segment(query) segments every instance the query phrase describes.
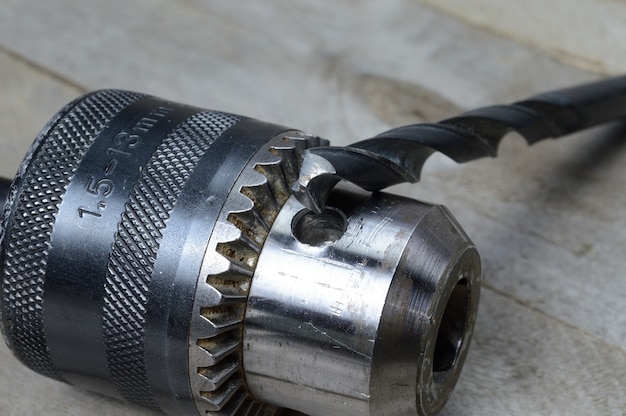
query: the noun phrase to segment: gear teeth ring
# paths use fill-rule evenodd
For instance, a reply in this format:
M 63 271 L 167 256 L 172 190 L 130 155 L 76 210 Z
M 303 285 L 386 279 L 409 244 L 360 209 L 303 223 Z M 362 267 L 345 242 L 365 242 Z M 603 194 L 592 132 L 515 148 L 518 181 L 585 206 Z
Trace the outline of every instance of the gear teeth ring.
M 248 294 L 259 254 L 271 227 L 281 208 L 290 196 L 290 188 L 297 181 L 304 150 L 326 144 L 325 140 L 296 131 L 289 131 L 273 138 L 255 154 L 239 176 L 223 207 L 211 238 L 201 273 L 205 277 L 198 285 L 194 308 L 197 312 L 192 319 L 192 334 L 202 334 L 190 337 L 189 368 L 196 405 L 201 413 L 214 416 L 273 416 L 278 411 L 276 407 L 258 402 L 250 395 L 245 384 L 242 366 L 242 338 L 243 324 Z

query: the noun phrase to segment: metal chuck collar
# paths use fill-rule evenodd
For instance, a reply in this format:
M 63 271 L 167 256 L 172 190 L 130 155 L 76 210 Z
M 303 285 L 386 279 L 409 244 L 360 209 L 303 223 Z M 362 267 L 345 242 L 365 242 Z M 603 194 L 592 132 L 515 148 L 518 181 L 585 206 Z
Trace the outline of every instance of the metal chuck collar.
M 341 189 L 325 192 L 324 207 L 309 211 L 289 191 L 298 180 L 304 150 L 328 145 L 324 140 L 291 129 L 230 114 L 204 110 L 130 92 L 107 90 L 82 96 L 59 112 L 38 136 L 11 185 L 2 187 L 7 199 L 2 220 L 0 262 L 2 270 L 1 321 L 5 340 L 17 358 L 35 371 L 52 378 L 176 415 L 277 415 L 287 408 L 313 415 L 427 415 L 437 413 L 450 395 L 465 359 L 476 315 L 480 281 L 480 260 L 473 245 L 446 209 L 390 194 Z

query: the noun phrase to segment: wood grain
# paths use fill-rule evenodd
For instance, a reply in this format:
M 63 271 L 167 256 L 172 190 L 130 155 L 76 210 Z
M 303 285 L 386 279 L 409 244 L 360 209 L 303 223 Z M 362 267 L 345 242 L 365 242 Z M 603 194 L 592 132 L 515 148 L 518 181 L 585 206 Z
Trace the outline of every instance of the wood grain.
M 618 71 L 625 55 L 611 39 L 621 33 L 626 3 L 606 0 L 586 0 L 581 3 L 590 19 L 575 25 L 575 39 L 591 38 L 591 50 L 581 40 L 572 52 L 565 34 L 540 27 L 548 16 L 565 16 L 565 2 L 497 3 L 484 0 L 437 2 L 440 12 L 420 1 L 356 2 L 345 0 L 331 2 L 274 0 L 246 4 L 198 0 L 116 0 L 100 3 L 70 1 L 0 0 L 0 175 L 12 176 L 24 152 L 45 121 L 66 102 L 86 89 L 117 87 L 138 90 L 197 105 L 244 114 L 292 126 L 325 136 L 340 145 L 375 134 L 396 124 L 435 120 L 471 107 L 515 100 L 545 90 L 597 78 L 596 72 Z M 405 195 L 449 206 L 478 246 L 483 258 L 485 287 L 475 337 L 466 368 L 444 415 L 625 415 L 626 403 L 626 289 L 624 248 L 626 244 L 626 129 L 615 126 L 529 147 L 514 135 L 503 142 L 498 159 L 457 166 L 439 154 L 427 162 L 421 184 L 394 188 Z M 50 381 L 25 370 L 0 346 L 0 415 L 150 414 L 142 410 Z M 554 52 L 561 50 L 597 65 L 581 65 Z M 524 4 L 532 6 L 538 22 L 532 23 Z M 520 18 L 516 25 L 498 9 Z M 601 21 L 607 36 L 597 36 Z M 570 11 L 575 23 L 580 11 Z
M 39 131 L 56 111 L 82 92 L 79 88 L 60 81 L 36 66 L 5 52 L 0 51 L 0 176 L 12 178 L 16 171 L 19 163 Z
M 557 59 L 567 63 L 593 72 L 618 74 L 626 71 L 626 27 L 623 23 L 626 18 L 626 8 L 623 1 L 615 0 L 579 0 L 574 3 L 566 0 L 552 0 L 548 1 L 532 0 L 523 2 L 508 0 L 422 0 L 422 2 L 464 21 L 498 34 L 544 50 Z

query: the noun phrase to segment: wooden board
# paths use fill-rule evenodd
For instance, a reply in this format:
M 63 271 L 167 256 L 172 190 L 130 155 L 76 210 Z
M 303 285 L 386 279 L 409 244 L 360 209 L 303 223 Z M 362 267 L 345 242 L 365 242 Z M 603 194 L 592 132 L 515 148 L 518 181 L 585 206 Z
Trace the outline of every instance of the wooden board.
M 623 2 L 618 0 L 579 0 L 574 3 L 567 0 L 529 0 L 522 2 L 507 0 L 425 0 L 423 2 L 460 20 L 497 34 L 543 50 L 563 62 L 598 73 L 622 73 L 626 71 L 626 27 L 623 23 L 626 18 L 626 9 Z
M 515 100 L 540 91 L 598 78 L 597 72 L 618 70 L 624 54 L 606 45 L 619 45 L 626 2 L 585 0 L 588 16 L 602 16 L 601 6 L 611 2 L 612 17 L 604 19 L 605 38 L 594 38 L 593 54 L 581 46 L 571 53 L 602 65 L 586 67 L 555 52 L 565 42 L 557 33 L 526 25 L 532 39 L 494 11 L 481 15 L 475 8 L 495 7 L 493 1 L 437 2 L 438 11 L 427 1 L 335 2 L 273 0 L 246 4 L 198 0 L 111 1 L 98 4 L 65 0 L 45 1 L 1 0 L 0 13 L 0 175 L 12 175 L 27 147 L 49 116 L 82 91 L 110 87 L 135 89 L 206 107 L 235 112 L 304 129 L 344 145 L 395 125 L 440 119 L 471 107 Z M 529 147 L 517 136 L 505 139 L 498 159 L 457 166 L 441 155 L 427 162 L 421 184 L 396 187 L 397 192 L 449 206 L 478 246 L 483 258 L 485 283 L 475 338 L 464 373 L 444 415 L 623 415 L 626 408 L 626 264 L 626 130 L 615 126 Z M 42 378 L 21 367 L 2 344 L 0 348 L 0 415 L 150 414 L 145 411 Z M 576 24 L 576 37 L 595 36 L 597 23 Z M 564 2 L 533 3 L 535 14 L 547 13 Z M 521 14 L 518 3 L 504 2 L 497 9 Z

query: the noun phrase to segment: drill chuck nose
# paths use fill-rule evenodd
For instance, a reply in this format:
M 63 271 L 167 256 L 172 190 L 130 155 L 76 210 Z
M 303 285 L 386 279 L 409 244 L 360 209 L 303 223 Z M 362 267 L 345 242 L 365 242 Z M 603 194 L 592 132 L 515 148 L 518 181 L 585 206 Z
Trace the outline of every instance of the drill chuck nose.
M 362 196 L 335 190 L 324 212 L 318 214 L 304 208 L 293 198 L 288 201 L 277 218 L 261 253 L 250 291 L 244 327 L 244 365 L 247 383 L 253 395 L 263 401 L 295 409 L 310 415 L 431 415 L 443 407 L 456 383 L 467 352 L 476 316 L 480 286 L 480 260 L 475 248 L 446 208 L 382 193 Z

